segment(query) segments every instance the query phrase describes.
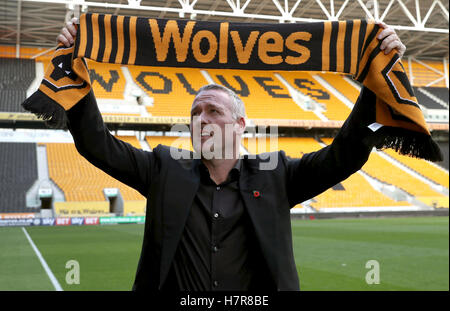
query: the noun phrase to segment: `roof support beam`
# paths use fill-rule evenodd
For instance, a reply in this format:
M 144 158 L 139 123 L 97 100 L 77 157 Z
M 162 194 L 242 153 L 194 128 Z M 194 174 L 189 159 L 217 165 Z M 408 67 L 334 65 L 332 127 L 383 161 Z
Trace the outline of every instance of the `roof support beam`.
M 17 25 L 16 44 L 16 58 L 19 58 L 20 56 L 20 44 L 21 26 L 21 10 L 22 0 L 18 0 L 17 5 Z
M 132 0 L 132 3 L 112 3 L 91 1 L 75 0 L 20 0 L 26 2 L 81 5 L 91 7 L 96 7 L 122 9 L 137 9 L 146 11 L 167 12 L 177 13 L 182 17 L 186 13 L 191 14 L 191 17 L 199 15 L 207 16 L 230 17 L 237 17 L 249 19 L 269 20 L 276 21 L 307 22 L 315 22 L 329 20 L 336 20 L 343 15 L 345 10 L 350 10 L 354 5 L 349 5 L 347 0 L 342 4 L 340 10 L 335 15 L 335 0 L 330 0 L 330 11 L 325 6 L 323 0 L 307 1 L 297 0 L 291 10 L 289 10 L 287 0 L 284 1 L 284 7 L 280 4 L 281 0 L 272 0 L 279 12 L 274 11 L 273 15 L 255 13 L 257 14 L 245 13 L 245 10 L 250 2 L 262 3 L 254 0 L 245 0 L 244 6 L 240 4 L 242 0 L 225 0 L 232 10 L 220 11 L 216 11 L 197 9 L 195 7 L 197 0 L 177 0 L 181 7 L 169 6 L 156 6 L 140 5 L 140 1 Z M 381 16 L 380 20 L 384 19 L 388 13 L 392 14 L 391 7 L 396 1 L 399 5 L 399 9 L 403 11 L 408 19 L 409 23 L 401 25 L 390 25 L 395 29 L 413 31 L 424 31 L 436 33 L 449 33 L 448 25 L 442 28 L 437 28 L 433 26 L 427 27 L 425 25 L 428 20 L 435 15 L 437 7 L 441 10 L 443 16 L 448 22 L 448 11 L 440 0 L 435 0 L 427 12 L 426 16 L 420 21 L 418 14 L 419 8 L 417 7 L 424 4 L 417 0 L 412 2 L 415 7 L 415 18 L 406 4 L 411 7 L 407 0 L 391 0 Z M 296 17 L 292 14 L 305 2 L 305 7 L 314 3 L 318 4 L 324 15 L 323 18 L 318 17 L 314 18 Z M 380 15 L 379 8 L 379 0 L 373 0 L 374 7 L 372 13 L 363 0 L 358 0 L 353 3 L 362 8 L 369 18 L 374 19 Z

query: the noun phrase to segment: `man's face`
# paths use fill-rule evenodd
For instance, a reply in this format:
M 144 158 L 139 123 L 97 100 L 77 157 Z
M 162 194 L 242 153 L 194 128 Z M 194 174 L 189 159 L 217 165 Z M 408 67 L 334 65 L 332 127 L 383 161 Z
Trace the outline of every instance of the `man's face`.
M 191 140 L 195 151 L 201 153 L 204 157 L 205 153 L 214 153 L 214 158 L 227 158 L 235 154 L 236 142 L 240 142 L 240 138 L 245 128 L 245 120 L 241 117 L 236 120 L 233 116 L 233 107 L 232 100 L 226 92 L 219 90 L 206 90 L 198 94 L 192 105 L 191 112 Z

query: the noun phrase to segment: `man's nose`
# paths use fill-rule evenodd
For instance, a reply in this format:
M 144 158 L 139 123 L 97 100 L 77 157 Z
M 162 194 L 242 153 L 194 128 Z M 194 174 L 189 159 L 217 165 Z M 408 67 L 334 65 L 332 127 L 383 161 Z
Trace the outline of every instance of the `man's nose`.
M 201 112 L 198 116 L 198 122 L 201 124 L 209 124 L 210 122 L 208 115 L 204 112 Z

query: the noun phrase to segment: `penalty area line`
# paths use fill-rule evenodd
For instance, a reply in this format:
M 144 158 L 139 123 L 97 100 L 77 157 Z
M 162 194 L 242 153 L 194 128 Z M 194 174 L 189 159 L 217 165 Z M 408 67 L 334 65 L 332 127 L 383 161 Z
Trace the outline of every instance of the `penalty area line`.
M 23 226 L 22 229 L 31 246 L 36 254 L 40 262 L 48 276 L 50 280 L 56 291 L 63 291 L 63 290 L 56 278 L 49 267 L 42 255 L 36 246 L 26 230 Z

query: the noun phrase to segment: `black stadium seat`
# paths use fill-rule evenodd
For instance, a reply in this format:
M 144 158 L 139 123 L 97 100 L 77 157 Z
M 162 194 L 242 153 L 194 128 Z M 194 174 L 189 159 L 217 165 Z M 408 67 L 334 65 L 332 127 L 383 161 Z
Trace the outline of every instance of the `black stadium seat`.
M 445 107 L 444 107 L 434 100 L 428 96 L 424 93 L 420 91 L 418 87 L 413 87 L 415 95 L 420 105 L 421 105 L 429 109 L 445 109 Z
M 448 105 L 449 101 L 449 90 L 448 88 L 436 87 L 424 87 L 422 88 L 429 92 L 443 101 Z
M 35 61 L 30 59 L 0 58 L 0 112 L 24 112 L 24 111 L 20 104 L 26 99 L 26 91 L 36 76 Z
M 26 193 L 34 183 L 38 177 L 37 170 L 37 164 L 36 143 L 8 143 L 2 142 L 0 145 L 0 213 L 11 212 L 38 212 L 37 208 L 26 208 Z

